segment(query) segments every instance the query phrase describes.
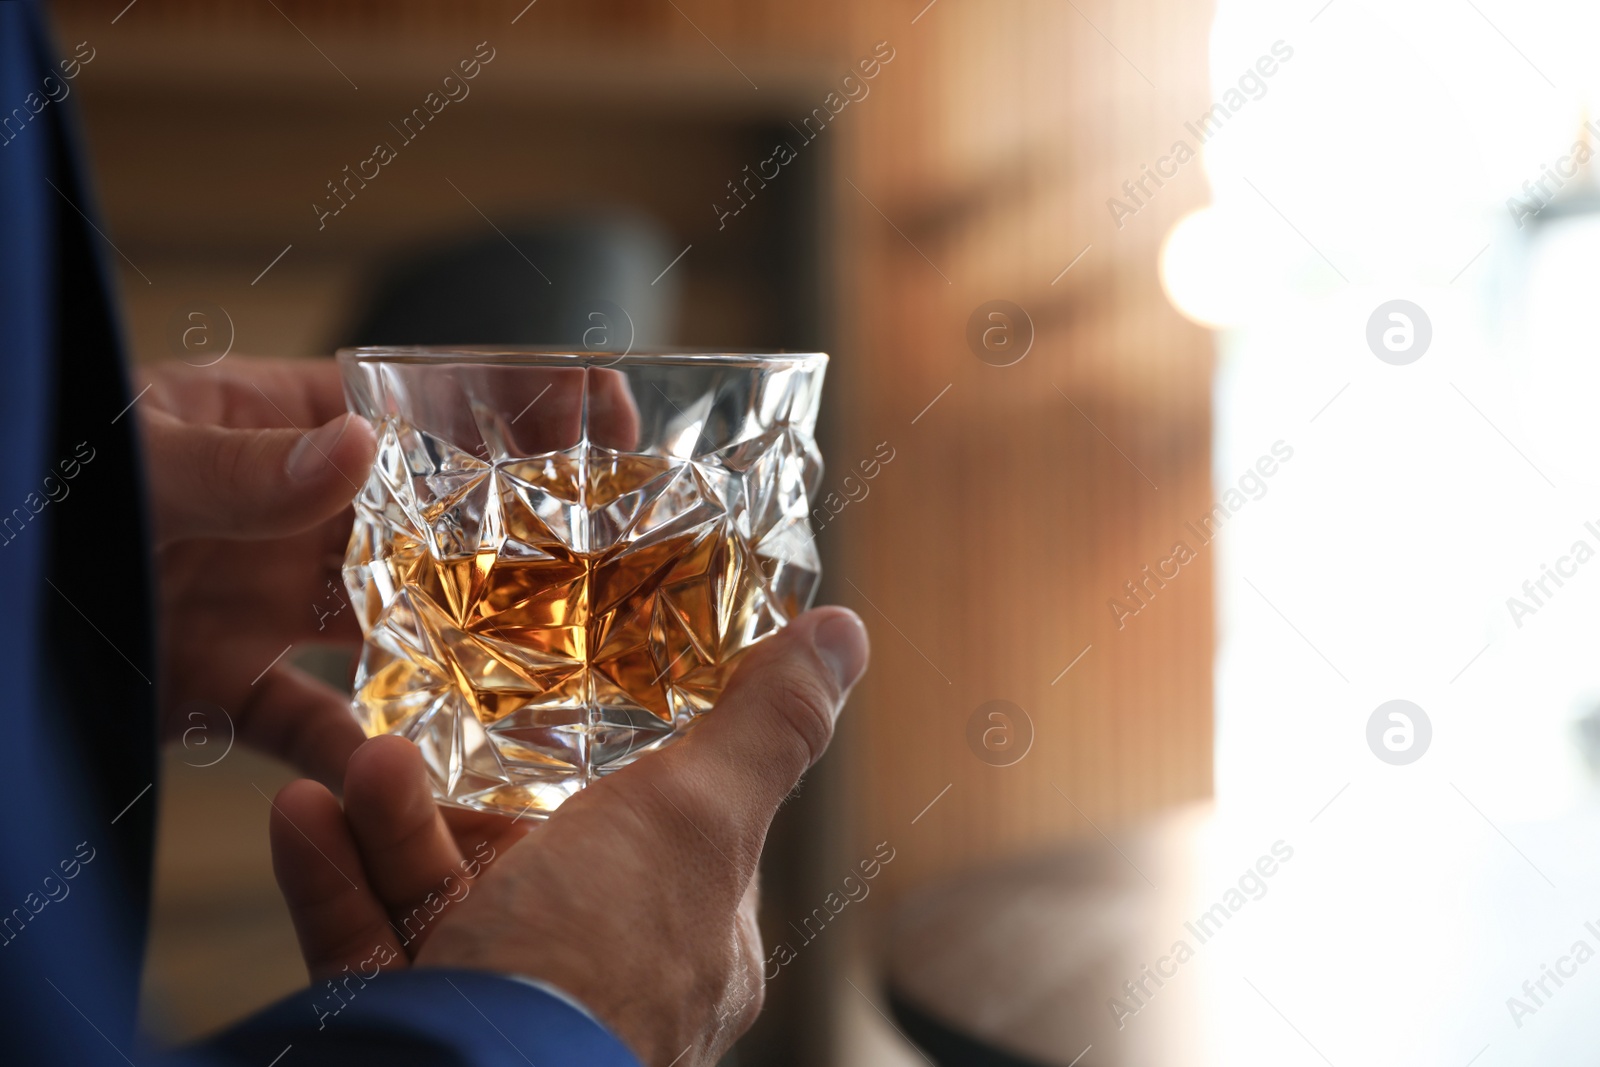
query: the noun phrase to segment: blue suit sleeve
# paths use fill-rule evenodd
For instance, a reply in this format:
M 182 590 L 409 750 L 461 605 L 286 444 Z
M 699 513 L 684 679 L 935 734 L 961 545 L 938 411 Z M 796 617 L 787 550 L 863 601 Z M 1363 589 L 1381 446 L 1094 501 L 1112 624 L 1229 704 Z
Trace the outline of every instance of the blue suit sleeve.
M 576 1007 L 531 984 L 489 973 L 469 970 L 420 969 L 386 973 L 364 983 L 357 977 L 293 995 L 193 1050 L 199 1062 L 236 1062 L 265 1065 L 281 1055 L 280 1067 L 382 1062 L 387 1067 L 530 1067 L 639 1067 L 638 1061 L 618 1039 Z

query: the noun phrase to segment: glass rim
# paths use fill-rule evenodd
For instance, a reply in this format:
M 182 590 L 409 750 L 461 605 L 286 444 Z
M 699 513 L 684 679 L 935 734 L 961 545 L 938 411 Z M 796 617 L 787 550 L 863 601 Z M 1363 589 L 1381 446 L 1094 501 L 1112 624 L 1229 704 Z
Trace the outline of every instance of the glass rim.
M 600 367 L 664 365 L 669 366 L 731 366 L 757 368 L 826 364 L 829 360 L 828 353 L 816 352 L 754 349 L 739 351 L 706 350 L 688 347 L 652 347 L 620 351 L 588 350 L 554 346 L 490 345 L 433 345 L 421 346 L 381 345 L 338 348 L 336 356 L 340 364 L 457 365 L 490 365 L 546 367 Z

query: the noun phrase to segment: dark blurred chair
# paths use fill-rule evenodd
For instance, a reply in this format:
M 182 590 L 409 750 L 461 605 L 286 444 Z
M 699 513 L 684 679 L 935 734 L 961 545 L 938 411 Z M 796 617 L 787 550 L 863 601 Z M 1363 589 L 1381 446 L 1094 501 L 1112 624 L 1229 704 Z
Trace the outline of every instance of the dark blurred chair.
M 680 298 L 671 273 L 660 276 L 674 254 L 665 236 L 654 224 L 630 215 L 526 224 L 497 235 L 418 249 L 378 279 L 364 308 L 342 341 L 347 345 L 529 344 L 609 350 L 660 346 L 672 342 Z

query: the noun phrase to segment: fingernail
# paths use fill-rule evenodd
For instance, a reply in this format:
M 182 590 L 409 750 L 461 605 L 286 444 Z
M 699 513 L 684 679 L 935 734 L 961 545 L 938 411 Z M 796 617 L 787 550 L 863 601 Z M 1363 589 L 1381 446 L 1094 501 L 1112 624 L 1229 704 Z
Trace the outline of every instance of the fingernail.
M 324 473 L 331 464 L 330 457 L 350 422 L 351 417 L 347 414 L 329 422 L 302 436 L 289 453 L 286 462 L 286 470 L 289 477 L 296 481 L 307 481 Z
M 868 656 L 868 638 L 862 621 L 852 611 L 832 614 L 818 625 L 813 632 L 813 643 L 820 657 L 832 672 L 841 693 L 845 692 L 857 681 L 864 671 Z

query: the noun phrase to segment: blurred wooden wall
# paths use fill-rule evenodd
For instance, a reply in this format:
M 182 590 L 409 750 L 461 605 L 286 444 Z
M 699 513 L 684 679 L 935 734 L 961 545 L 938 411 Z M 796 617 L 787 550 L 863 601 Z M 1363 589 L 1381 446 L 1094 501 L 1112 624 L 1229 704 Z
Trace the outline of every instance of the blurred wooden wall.
M 835 590 L 870 622 L 876 661 L 851 710 L 850 781 L 856 854 L 885 839 L 897 849 L 891 887 L 1131 821 L 1158 808 L 1210 794 L 1212 766 L 1212 558 L 1184 525 L 1209 511 L 1211 340 L 1166 303 L 1156 274 L 1159 244 L 1175 220 L 1207 200 L 1200 162 L 1191 162 L 1118 228 L 1105 202 L 1183 136 L 1183 119 L 1205 110 L 1210 5 L 1171 1 L 880 3 L 857 13 L 859 41 L 890 38 L 898 58 L 856 116 L 840 164 L 837 197 L 843 354 L 832 383 L 847 432 L 832 458 L 838 472 L 888 440 L 898 457 L 820 538 L 836 552 Z M 995 298 L 1021 306 L 1037 331 L 1030 354 L 1008 368 L 981 362 L 967 346 L 968 317 Z M 1032 749 L 1012 767 L 981 762 L 968 743 L 968 718 L 989 700 L 1014 702 L 1032 723 Z M 1107 602 L 1144 577 L 1182 539 L 1200 554 L 1120 627 Z
M 787 816 L 812 828 L 817 860 L 797 898 L 825 892 L 880 840 L 896 849 L 877 900 L 944 872 L 1097 832 L 1211 791 L 1212 558 L 1183 527 L 1210 510 L 1210 338 L 1170 309 L 1157 282 L 1157 250 L 1172 222 L 1207 199 L 1201 162 L 1190 162 L 1119 229 L 1105 203 L 1184 133 L 1183 121 L 1205 110 L 1210 5 L 1170 0 L 604 0 L 475 0 L 465 3 L 285 0 L 272 4 L 152 0 L 58 0 L 63 41 L 91 40 L 99 54 L 79 79 L 113 237 L 159 288 L 118 262 L 138 350 L 157 357 L 174 290 L 242 309 L 240 351 L 310 354 L 329 344 L 367 266 L 410 241 L 481 225 L 441 178 L 454 177 L 492 218 L 531 202 L 582 203 L 595 159 L 687 244 L 685 344 L 758 344 L 762 315 L 743 269 L 767 253 L 760 231 L 736 219 L 719 231 L 709 202 L 761 147 L 720 136 L 717 123 L 802 118 L 883 40 L 895 54 L 816 146 L 828 179 L 815 218 L 826 291 L 818 331 L 831 339 L 827 491 L 886 442 L 896 456 L 821 533 L 830 597 L 859 609 L 872 631 L 876 661 L 846 717 L 840 745 Z M 360 157 L 345 133 L 356 122 L 381 126 L 484 38 L 498 53 L 457 114 L 443 114 L 434 150 L 406 159 L 324 234 L 309 233 L 310 176 Z M 967 347 L 968 318 L 995 298 L 1021 305 L 1037 330 L 1031 353 L 1013 367 L 988 366 Z M 995 698 L 1015 702 L 1033 723 L 1032 750 L 1012 767 L 989 766 L 968 747 L 968 717 Z M 1182 538 L 1200 555 L 1120 629 L 1106 603 Z M 249 280 L 289 241 L 296 246 L 259 286 Z

